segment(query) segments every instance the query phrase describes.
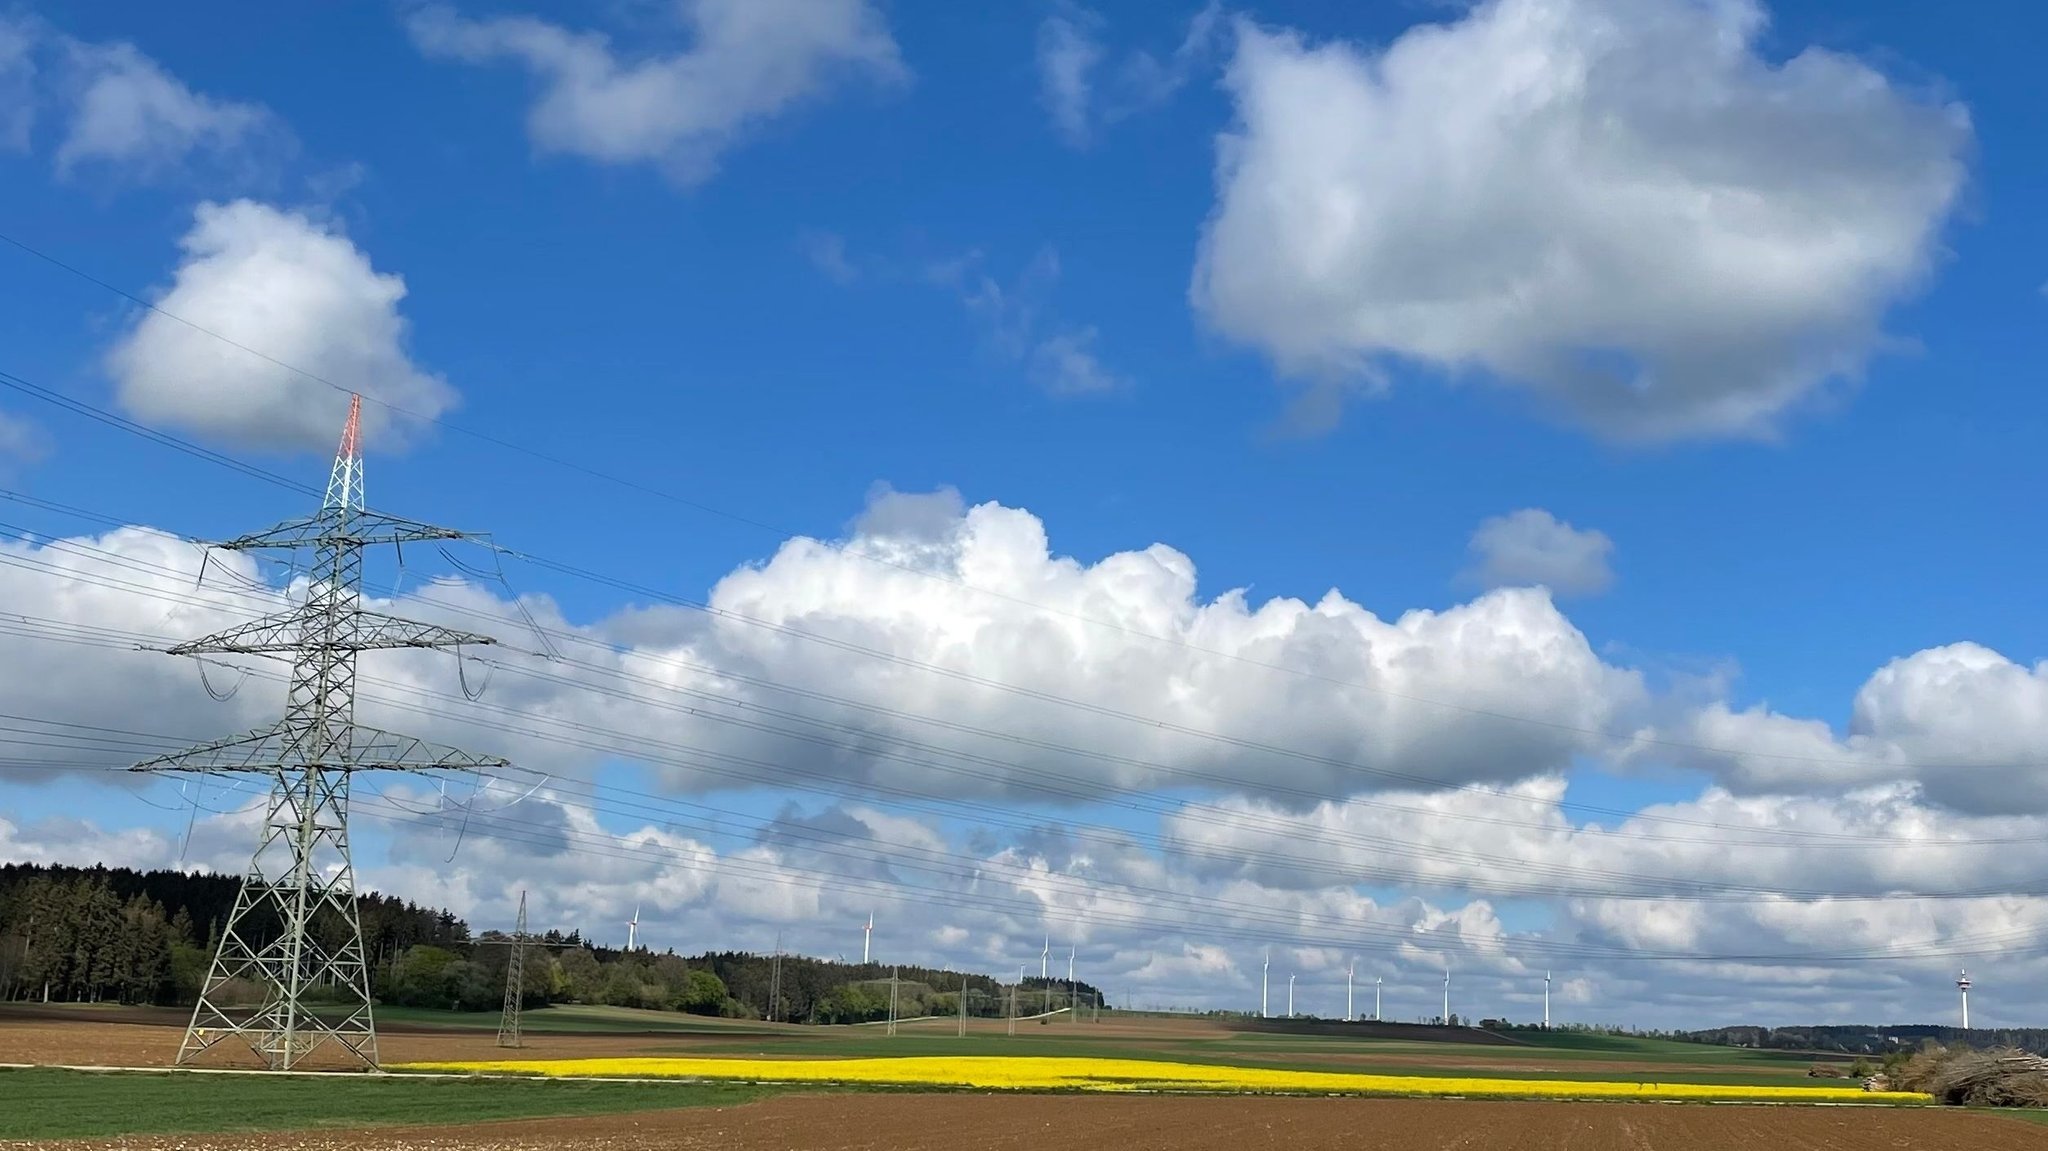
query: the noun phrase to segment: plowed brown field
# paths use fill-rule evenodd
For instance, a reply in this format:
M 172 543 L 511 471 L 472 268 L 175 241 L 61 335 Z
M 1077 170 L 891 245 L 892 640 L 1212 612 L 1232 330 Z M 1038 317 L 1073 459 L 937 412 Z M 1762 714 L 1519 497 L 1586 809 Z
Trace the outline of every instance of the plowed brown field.
M 87 1022 L 0 1021 L 0 1062 L 85 1066 L 161 1067 L 174 1064 L 183 1035 L 182 1028 L 136 1024 Z M 384 1063 L 485 1058 L 554 1059 L 647 1053 L 673 1049 L 679 1040 L 674 1036 L 528 1034 L 520 1050 L 499 1049 L 491 1032 L 395 1033 L 384 1031 L 379 1034 L 379 1052 Z M 244 1048 L 229 1046 L 218 1059 L 209 1055 L 209 1066 L 261 1068 L 262 1064 Z M 351 1067 L 346 1058 L 318 1052 L 305 1068 Z
M 734 1108 L 477 1124 L 461 1128 L 403 1128 L 213 1136 L 148 1136 L 34 1145 L 76 1151 L 118 1148 L 135 1151 L 382 1151 L 537 1151 L 565 1148 L 587 1151 L 1041 1151 L 1048 1147 L 1142 1151 L 1319 1151 L 1340 1148 L 1379 1151 L 1705 1151 L 1764 1147 L 1774 1151 L 1868 1151 L 1903 1147 L 1919 1151 L 2017 1151 L 2048 1148 L 2048 1130 L 2003 1117 L 1932 1109 L 1837 1108 L 1332 1099 L 998 1096 L 946 1095 L 787 1096 Z

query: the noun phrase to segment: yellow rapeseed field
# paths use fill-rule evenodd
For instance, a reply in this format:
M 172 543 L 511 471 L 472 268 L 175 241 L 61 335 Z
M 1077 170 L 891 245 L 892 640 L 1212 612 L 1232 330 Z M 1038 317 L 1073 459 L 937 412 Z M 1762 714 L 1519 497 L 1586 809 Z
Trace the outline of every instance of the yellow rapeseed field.
M 1620 1081 L 1593 1082 L 1559 1080 L 1413 1076 L 1208 1065 L 1164 1061 L 1080 1058 L 978 1056 L 822 1059 L 621 1057 L 556 1060 L 412 1063 L 392 1070 L 542 1075 L 554 1077 L 679 1078 L 791 1083 L 858 1084 L 1024 1090 L 1154 1090 L 1328 1093 L 1370 1095 L 1535 1097 L 1654 1100 L 1925 1103 L 1928 1096 L 1901 1092 L 1870 1092 L 1847 1086 L 1746 1086 Z

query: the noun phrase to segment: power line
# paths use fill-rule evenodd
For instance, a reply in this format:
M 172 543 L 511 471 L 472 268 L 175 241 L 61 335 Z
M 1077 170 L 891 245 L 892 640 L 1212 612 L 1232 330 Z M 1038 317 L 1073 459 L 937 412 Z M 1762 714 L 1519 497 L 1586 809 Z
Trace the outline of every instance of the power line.
M 576 729 L 613 737 L 600 745 L 526 728 L 501 727 L 501 730 L 518 730 L 533 736 L 601 752 L 639 757 L 653 762 L 683 765 L 705 773 L 730 775 L 737 782 L 755 784 L 773 781 L 789 785 L 788 779 L 776 780 L 776 772 L 804 774 L 800 769 L 709 750 L 686 744 L 629 737 L 631 742 L 622 744 L 614 731 L 576 724 Z M 501 663 L 494 666 L 575 690 L 593 692 L 639 705 L 664 709 L 714 722 L 724 723 L 784 738 L 794 738 L 832 749 L 880 756 L 935 770 L 948 770 L 972 779 L 985 778 L 970 770 L 962 771 L 945 762 L 917 759 L 875 748 L 871 738 L 858 747 L 775 726 L 757 723 L 736 715 L 726 715 L 606 688 L 548 672 Z M 1383 841 L 1350 835 L 1342 831 L 1278 820 L 1260 813 L 1211 808 L 1207 805 L 1192 803 L 1179 808 L 1134 796 L 1111 795 L 1105 802 L 1159 814 L 1228 826 L 1266 826 L 1282 841 L 1312 836 L 1333 842 L 1355 842 L 1368 849 L 1379 849 Z M 1833 841 L 1798 845 L 1801 850 L 1850 847 L 1891 850 L 1895 841 L 1889 837 L 1863 835 Z M 1490 856 L 1483 853 L 1449 851 L 1446 856 L 1478 863 L 1497 863 L 1513 867 L 1529 868 L 1533 863 L 1521 858 Z M 1305 862 L 1293 857 L 1269 855 L 1255 851 L 1240 851 L 1231 857 L 1248 862 L 1278 862 L 1286 866 L 1302 867 Z M 1952 840 L 1929 846 L 1974 846 L 1988 843 L 2039 842 L 2038 837 L 1988 837 L 1980 839 Z M 682 760 L 662 753 L 677 750 L 740 764 L 740 771 L 722 770 L 695 760 Z M 968 762 L 1000 762 L 946 748 L 905 743 L 941 755 L 954 755 Z M 1522 825 L 1548 832 L 1576 835 L 1581 829 L 1542 825 Z M 1772 847 L 1770 842 L 1738 842 L 1730 839 L 1719 844 L 1724 847 Z M 1399 805 L 1385 805 L 1407 817 L 1433 814 Z M 1640 839 L 1673 839 L 1678 842 L 1698 844 L 1698 837 L 1671 837 L 1643 834 Z M 1534 894 L 1555 895 L 1577 894 L 1574 890 L 1552 886 Z M 570 661 L 571 665 L 609 674 L 612 670 Z M 1599 834 L 1616 838 L 1631 838 L 1625 832 L 1602 830 Z M 524 722 L 528 717 L 521 713 L 507 711 L 507 719 Z M 921 799 L 921 793 L 898 789 L 897 794 Z M 1623 878 L 1638 882 L 1651 878 L 1631 873 Z M 750 714 L 774 710 L 753 706 L 743 709 Z M 658 690 L 672 690 L 673 685 L 651 682 Z M 1390 877 L 1398 881 L 1417 881 L 1412 875 Z M 141 594 L 162 594 L 132 584 Z M 1760 835 L 1773 829 L 1741 829 Z M 1602 892 L 1606 896 L 1625 897 L 1625 893 Z M 890 789 L 877 783 L 873 788 L 887 793 Z M 123 558 L 106 553 L 111 561 L 123 562 Z M 567 723 L 557 717 L 549 722 L 559 725 Z M 1362 876 L 1354 874 L 1345 877 L 1354 882 Z M 1075 798 L 1090 798 L 1085 793 L 1075 792 Z M 852 731 L 857 738 L 868 735 L 864 732 Z M 1658 897 L 1670 897 L 1675 893 L 1663 892 Z M 1085 838 L 1088 829 L 1083 824 L 1081 832 Z M 481 705 L 485 711 L 493 710 L 491 705 Z M 936 814 L 946 815 L 951 813 L 940 809 Z M 918 806 L 930 810 L 929 803 Z M 1505 894 L 1497 889 L 1492 894 Z
M 1157 899 L 1129 899 L 1131 911 L 1120 913 L 1093 908 L 1079 919 L 1112 925 L 1199 933 L 1202 937 L 1254 942 L 1282 941 L 1305 947 L 1357 950 L 1362 943 L 1390 949 L 1420 942 L 1439 949 L 1499 958 L 1499 941 L 1421 939 L 1406 928 L 1333 919 L 1322 915 L 1293 915 L 1264 907 L 1239 908 L 1192 893 L 1177 893 L 1171 907 L 1187 900 L 1187 912 L 1160 918 L 1148 912 L 1161 906 Z M 1709 953 L 1652 952 L 1532 938 L 1515 941 L 1515 952 L 1610 962 L 1701 962 L 1767 964 L 1882 961 L 2012 952 L 2017 944 L 2035 948 L 2041 933 L 2027 929 L 1953 938 L 1871 952 Z M 719 876 L 809 888 L 821 894 L 862 894 L 914 899 L 920 891 L 955 905 L 1002 913 L 1022 911 L 1033 920 L 1046 909 L 1036 896 L 999 897 L 978 884 L 964 894 L 896 879 L 884 880 L 838 870 L 806 868 L 785 861 L 761 863 L 728 857 L 719 860 Z M 642 832 L 625 835 L 518 819 L 494 813 L 478 824 L 479 832 L 509 844 L 600 858 L 696 866 L 696 858 L 683 850 L 650 842 Z M 356 803 L 363 814 L 404 825 L 417 825 L 425 814 L 379 793 Z M 906 870 L 947 879 L 960 879 L 959 870 L 891 859 Z M 1219 910 L 1231 913 L 1227 924 L 1201 923 L 1200 919 Z
M 1153 717 L 1136 715 L 1050 692 L 1038 690 L 825 636 L 808 630 L 779 624 L 691 598 L 532 553 L 493 545 L 500 554 L 575 578 L 800 639 L 1029 698 L 1198 738 L 1227 742 L 1336 766 L 1343 766 L 1434 789 L 1443 783 L 1425 776 L 1364 767 L 1337 760 L 1271 748 L 1257 741 L 1241 740 Z M 1135 631 L 1110 622 L 1077 617 L 1085 621 L 1183 648 L 1192 652 L 1317 680 L 1387 698 L 1454 711 L 1474 717 L 1521 724 L 1611 742 L 1728 757 L 1836 765 L 1862 763 L 1888 770 L 1898 770 L 1900 762 L 1851 756 L 1831 757 L 1724 747 L 1633 732 L 1624 733 L 1482 708 L 1395 691 L 1385 687 L 1252 659 L 1239 654 L 1203 648 L 1172 638 Z M 210 459 L 221 455 L 170 435 L 145 430 L 148 437 L 166 446 L 192 451 Z M 819 544 L 858 558 L 869 558 L 919 574 L 945 579 L 941 574 L 899 564 L 820 539 Z M 16 387 L 32 395 L 55 394 L 0 371 L 0 385 Z M 975 590 L 1012 599 L 1022 605 L 1053 614 L 1070 614 L 976 586 Z M 90 410 L 118 422 L 122 418 L 78 401 L 62 398 L 63 406 Z M 271 478 L 255 468 L 256 478 Z M 1496 794 L 1526 800 L 1506 791 Z M 329 387 L 340 387 L 326 380 L 317 380 Z M 416 414 L 394 408 L 407 416 Z
M 799 628 L 793 628 L 620 580 L 505 549 L 498 550 L 563 572 L 742 623 L 765 628 L 795 638 L 817 642 L 1053 703 L 1063 704 L 1146 727 L 1162 728 L 1223 744 L 1371 776 L 1432 791 L 1443 790 L 1444 781 L 1206 731 L 1015 686 L 937 665 L 846 643 Z M 963 728 L 981 736 L 1044 746 L 1046 741 L 1036 741 L 855 700 L 782 685 L 722 669 L 710 669 L 678 659 L 633 652 L 635 659 L 709 671 L 715 675 L 905 720 L 945 727 Z M 1539 804 L 1647 823 L 1713 828 L 1757 835 L 1757 829 L 1645 812 L 1613 809 L 1566 799 L 1551 801 L 1496 787 L 1467 785 L 1466 790 L 1518 803 Z M 1072 747 L 1057 747 L 1059 753 L 1115 761 L 1173 774 L 1188 775 L 1191 770 Z M 2045 766 L 2041 764 L 1972 765 L 1897 761 L 1884 761 L 1886 769 L 1900 771 L 1917 767 L 1946 769 Z M 1783 828 L 1779 833 L 1790 837 L 1824 839 L 1838 838 L 1829 833 Z M 582 634 L 546 629 L 535 629 L 582 644 L 594 642 Z M 1838 762 L 1819 757 L 1758 753 L 1761 757 L 1818 762 Z M 1243 781 L 1211 775 L 1208 781 L 1227 786 L 1241 786 Z M 1693 745 L 1697 749 L 1735 756 L 1751 753 Z M 1444 813 L 1448 818 L 1490 818 L 1466 813 Z M 1285 792 L 1286 788 L 1267 784 L 1267 790 Z M 615 653 L 616 645 L 598 644 Z M 0 498 L 13 495 L 0 489 Z

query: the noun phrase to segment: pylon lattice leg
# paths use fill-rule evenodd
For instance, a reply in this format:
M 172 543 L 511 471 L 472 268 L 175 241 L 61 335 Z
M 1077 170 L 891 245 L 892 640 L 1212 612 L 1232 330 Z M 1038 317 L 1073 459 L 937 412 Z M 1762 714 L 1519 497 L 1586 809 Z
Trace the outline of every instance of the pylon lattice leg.
M 274 1069 L 288 1070 L 327 1042 L 334 1043 L 367 1066 L 376 1067 L 377 1057 L 368 968 L 354 895 L 354 875 L 346 828 L 349 773 L 309 769 L 277 774 L 256 851 L 225 926 L 178 1056 L 181 1065 L 229 1037 L 242 1040 Z M 314 1011 L 312 1000 L 331 1001 L 325 1014 Z M 253 990 L 261 993 L 254 1005 L 246 999 Z

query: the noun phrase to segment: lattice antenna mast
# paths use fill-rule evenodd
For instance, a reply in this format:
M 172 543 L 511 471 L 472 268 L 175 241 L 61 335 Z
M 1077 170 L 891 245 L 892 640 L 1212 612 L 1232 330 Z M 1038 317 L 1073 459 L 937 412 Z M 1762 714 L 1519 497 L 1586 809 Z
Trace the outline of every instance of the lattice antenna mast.
M 523 964 L 525 947 L 528 941 L 526 892 L 522 889 L 519 900 L 515 933 L 509 944 L 506 991 L 496 1045 L 502 1048 L 518 1048 L 522 1046 L 521 1033 L 521 1010 L 523 1002 Z
M 178 1053 L 182 1065 L 232 1036 L 245 1042 L 275 1070 L 288 1070 L 330 1040 L 354 1060 L 374 1069 L 378 1059 L 367 966 L 356 902 L 347 818 L 351 776 L 362 771 L 478 770 L 504 767 L 502 761 L 355 724 L 356 664 L 360 652 L 381 649 L 450 649 L 494 643 L 491 638 L 391 616 L 362 607 L 360 592 L 365 547 L 463 539 L 464 533 L 369 511 L 364 504 L 360 398 L 353 396 L 323 505 L 315 515 L 213 546 L 229 551 L 312 550 L 313 562 L 303 602 L 262 619 L 166 649 L 176 655 L 240 654 L 291 661 L 284 718 L 274 725 L 136 764 L 134 771 L 270 776 L 271 790 L 259 839 Z M 330 1005 L 325 1016 L 311 1010 L 315 998 Z

